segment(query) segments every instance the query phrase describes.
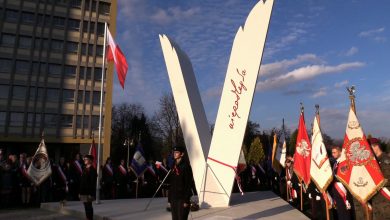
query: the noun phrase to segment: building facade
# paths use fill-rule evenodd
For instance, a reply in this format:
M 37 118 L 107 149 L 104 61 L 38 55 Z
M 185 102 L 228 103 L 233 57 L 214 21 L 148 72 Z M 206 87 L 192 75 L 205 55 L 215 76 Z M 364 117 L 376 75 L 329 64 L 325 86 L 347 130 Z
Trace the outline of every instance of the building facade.
M 0 133 L 0 148 L 5 148 L 9 151 L 17 152 L 33 146 L 35 151 L 43 131 L 49 154 L 55 154 L 56 159 L 61 154 L 73 154 L 79 151 L 86 152 L 91 142 L 93 132 L 97 143 L 99 116 L 100 94 L 103 56 L 104 26 L 107 21 L 111 33 L 115 33 L 116 11 L 116 0 L 0 0 Z M 103 130 L 103 160 L 109 155 L 110 148 L 113 71 L 113 67 L 111 63 L 107 68 L 105 81 Z

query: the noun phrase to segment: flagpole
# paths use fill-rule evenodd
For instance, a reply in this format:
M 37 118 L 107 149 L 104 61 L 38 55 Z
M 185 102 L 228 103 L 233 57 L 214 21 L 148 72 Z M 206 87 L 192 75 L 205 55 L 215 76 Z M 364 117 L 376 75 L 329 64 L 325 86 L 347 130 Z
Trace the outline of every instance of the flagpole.
M 329 208 L 328 199 L 325 197 L 327 197 L 327 193 L 328 192 L 324 191 L 322 197 L 323 195 L 324 202 L 325 200 L 326 210 L 326 219 L 329 220 L 330 219 L 329 212 Z
M 290 192 L 289 187 L 287 182 L 288 182 L 287 178 L 288 180 L 288 173 L 287 169 L 288 169 L 286 165 L 285 169 L 286 175 L 286 190 L 287 198 L 287 202 L 289 202 L 289 192 L 290 194 L 289 190 Z
M 101 74 L 101 90 L 100 99 L 99 120 L 99 133 L 97 160 L 97 170 L 96 191 L 96 204 L 100 204 L 100 174 L 101 155 L 102 129 L 102 121 L 103 103 L 104 85 L 105 65 L 106 48 L 107 30 L 107 22 L 105 22 L 104 34 L 103 51 L 102 76 Z
M 300 201 L 301 205 L 300 203 L 301 207 L 301 211 L 303 211 L 303 199 L 302 190 L 303 190 L 302 183 L 303 185 L 302 180 L 300 180 Z

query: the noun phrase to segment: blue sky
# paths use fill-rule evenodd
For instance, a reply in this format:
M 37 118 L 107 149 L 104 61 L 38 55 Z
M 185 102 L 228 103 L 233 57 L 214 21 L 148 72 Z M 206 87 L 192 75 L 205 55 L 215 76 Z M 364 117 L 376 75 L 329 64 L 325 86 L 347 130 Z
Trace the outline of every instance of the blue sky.
M 344 137 L 349 105 L 349 101 L 345 86 L 355 85 L 357 89 L 356 96 L 357 114 L 365 132 L 374 136 L 390 138 L 390 1 L 386 0 L 360 1 L 361 0 L 327 1 L 305 0 L 296 1 L 275 0 L 265 49 L 251 112 L 250 119 L 260 124 L 262 130 L 280 126 L 284 117 L 287 128 L 294 129 L 298 126 L 299 103 L 304 102 L 306 124 L 311 125 L 315 111 L 314 104 L 320 104 L 321 123 L 322 131 L 339 140 Z M 114 104 L 125 102 L 142 104 L 150 116 L 157 110 L 159 98 L 165 93 L 171 92 L 168 76 L 159 40 L 158 34 L 166 34 L 177 42 L 188 55 L 192 62 L 209 123 L 214 123 L 234 37 L 239 26 L 243 25 L 247 16 L 258 0 L 189 0 L 185 1 L 175 0 L 168 1 L 154 0 L 118 0 L 118 11 L 116 40 L 127 57 L 129 68 L 124 91 L 120 88 L 118 80 L 114 80 Z

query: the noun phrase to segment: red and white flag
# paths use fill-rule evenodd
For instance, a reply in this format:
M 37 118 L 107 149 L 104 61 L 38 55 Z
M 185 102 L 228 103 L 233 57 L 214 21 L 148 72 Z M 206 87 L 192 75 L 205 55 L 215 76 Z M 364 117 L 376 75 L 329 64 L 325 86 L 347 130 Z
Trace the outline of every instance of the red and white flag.
M 123 53 L 119 47 L 114 40 L 109 30 L 107 28 L 107 40 L 109 48 L 108 51 L 107 57 L 107 61 L 114 61 L 119 81 L 123 89 L 124 89 L 124 85 L 126 76 L 128 69 L 128 64 L 125 57 Z
M 374 156 L 370 146 L 367 141 L 366 137 L 354 111 L 350 108 L 346 129 L 346 133 L 344 138 L 342 159 L 339 164 L 336 177 L 344 184 L 356 199 L 363 203 L 365 203 L 382 188 L 386 181 L 382 173 L 378 163 Z
M 327 153 L 323 140 L 321 131 L 319 123 L 320 123 L 320 117 L 318 112 L 314 119 L 313 125 L 312 144 L 311 160 L 312 160 L 310 168 L 310 173 L 312 180 L 320 191 L 324 193 L 331 182 L 332 182 L 333 178 L 332 170 Z
M 311 154 L 311 143 L 309 139 L 305 124 L 303 110 L 302 110 L 300 115 L 299 122 L 297 138 L 296 143 L 296 148 L 294 156 L 294 171 L 299 178 L 300 179 L 308 186 L 310 182 L 310 176 Z
M 93 156 L 94 160 L 93 163 L 93 167 L 96 169 L 97 164 L 96 166 L 97 156 L 95 143 L 93 138 L 91 145 L 90 146 L 89 152 L 88 154 Z

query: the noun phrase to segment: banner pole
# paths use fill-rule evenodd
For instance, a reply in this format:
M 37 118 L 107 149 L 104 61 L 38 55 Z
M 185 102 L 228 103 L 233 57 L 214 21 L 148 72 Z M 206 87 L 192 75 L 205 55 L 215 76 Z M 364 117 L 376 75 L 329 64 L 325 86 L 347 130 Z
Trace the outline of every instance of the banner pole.
M 302 192 L 303 188 L 302 186 L 302 182 L 300 179 L 300 197 L 301 207 L 301 211 L 303 211 L 303 197 L 302 194 L 303 196 Z
M 101 172 L 100 168 L 101 164 L 101 160 L 102 130 L 102 119 L 103 105 L 104 85 L 105 65 L 105 56 L 106 48 L 107 28 L 107 22 L 105 22 L 104 34 L 103 51 L 102 76 L 101 74 L 101 91 L 100 98 L 99 119 L 99 126 L 98 143 L 97 164 L 97 170 L 96 191 L 96 204 L 100 204 L 100 181 Z
M 325 202 L 326 208 L 326 219 L 329 220 L 330 216 L 329 215 L 329 205 L 325 196 L 327 196 L 326 190 L 323 194 L 323 198 Z

